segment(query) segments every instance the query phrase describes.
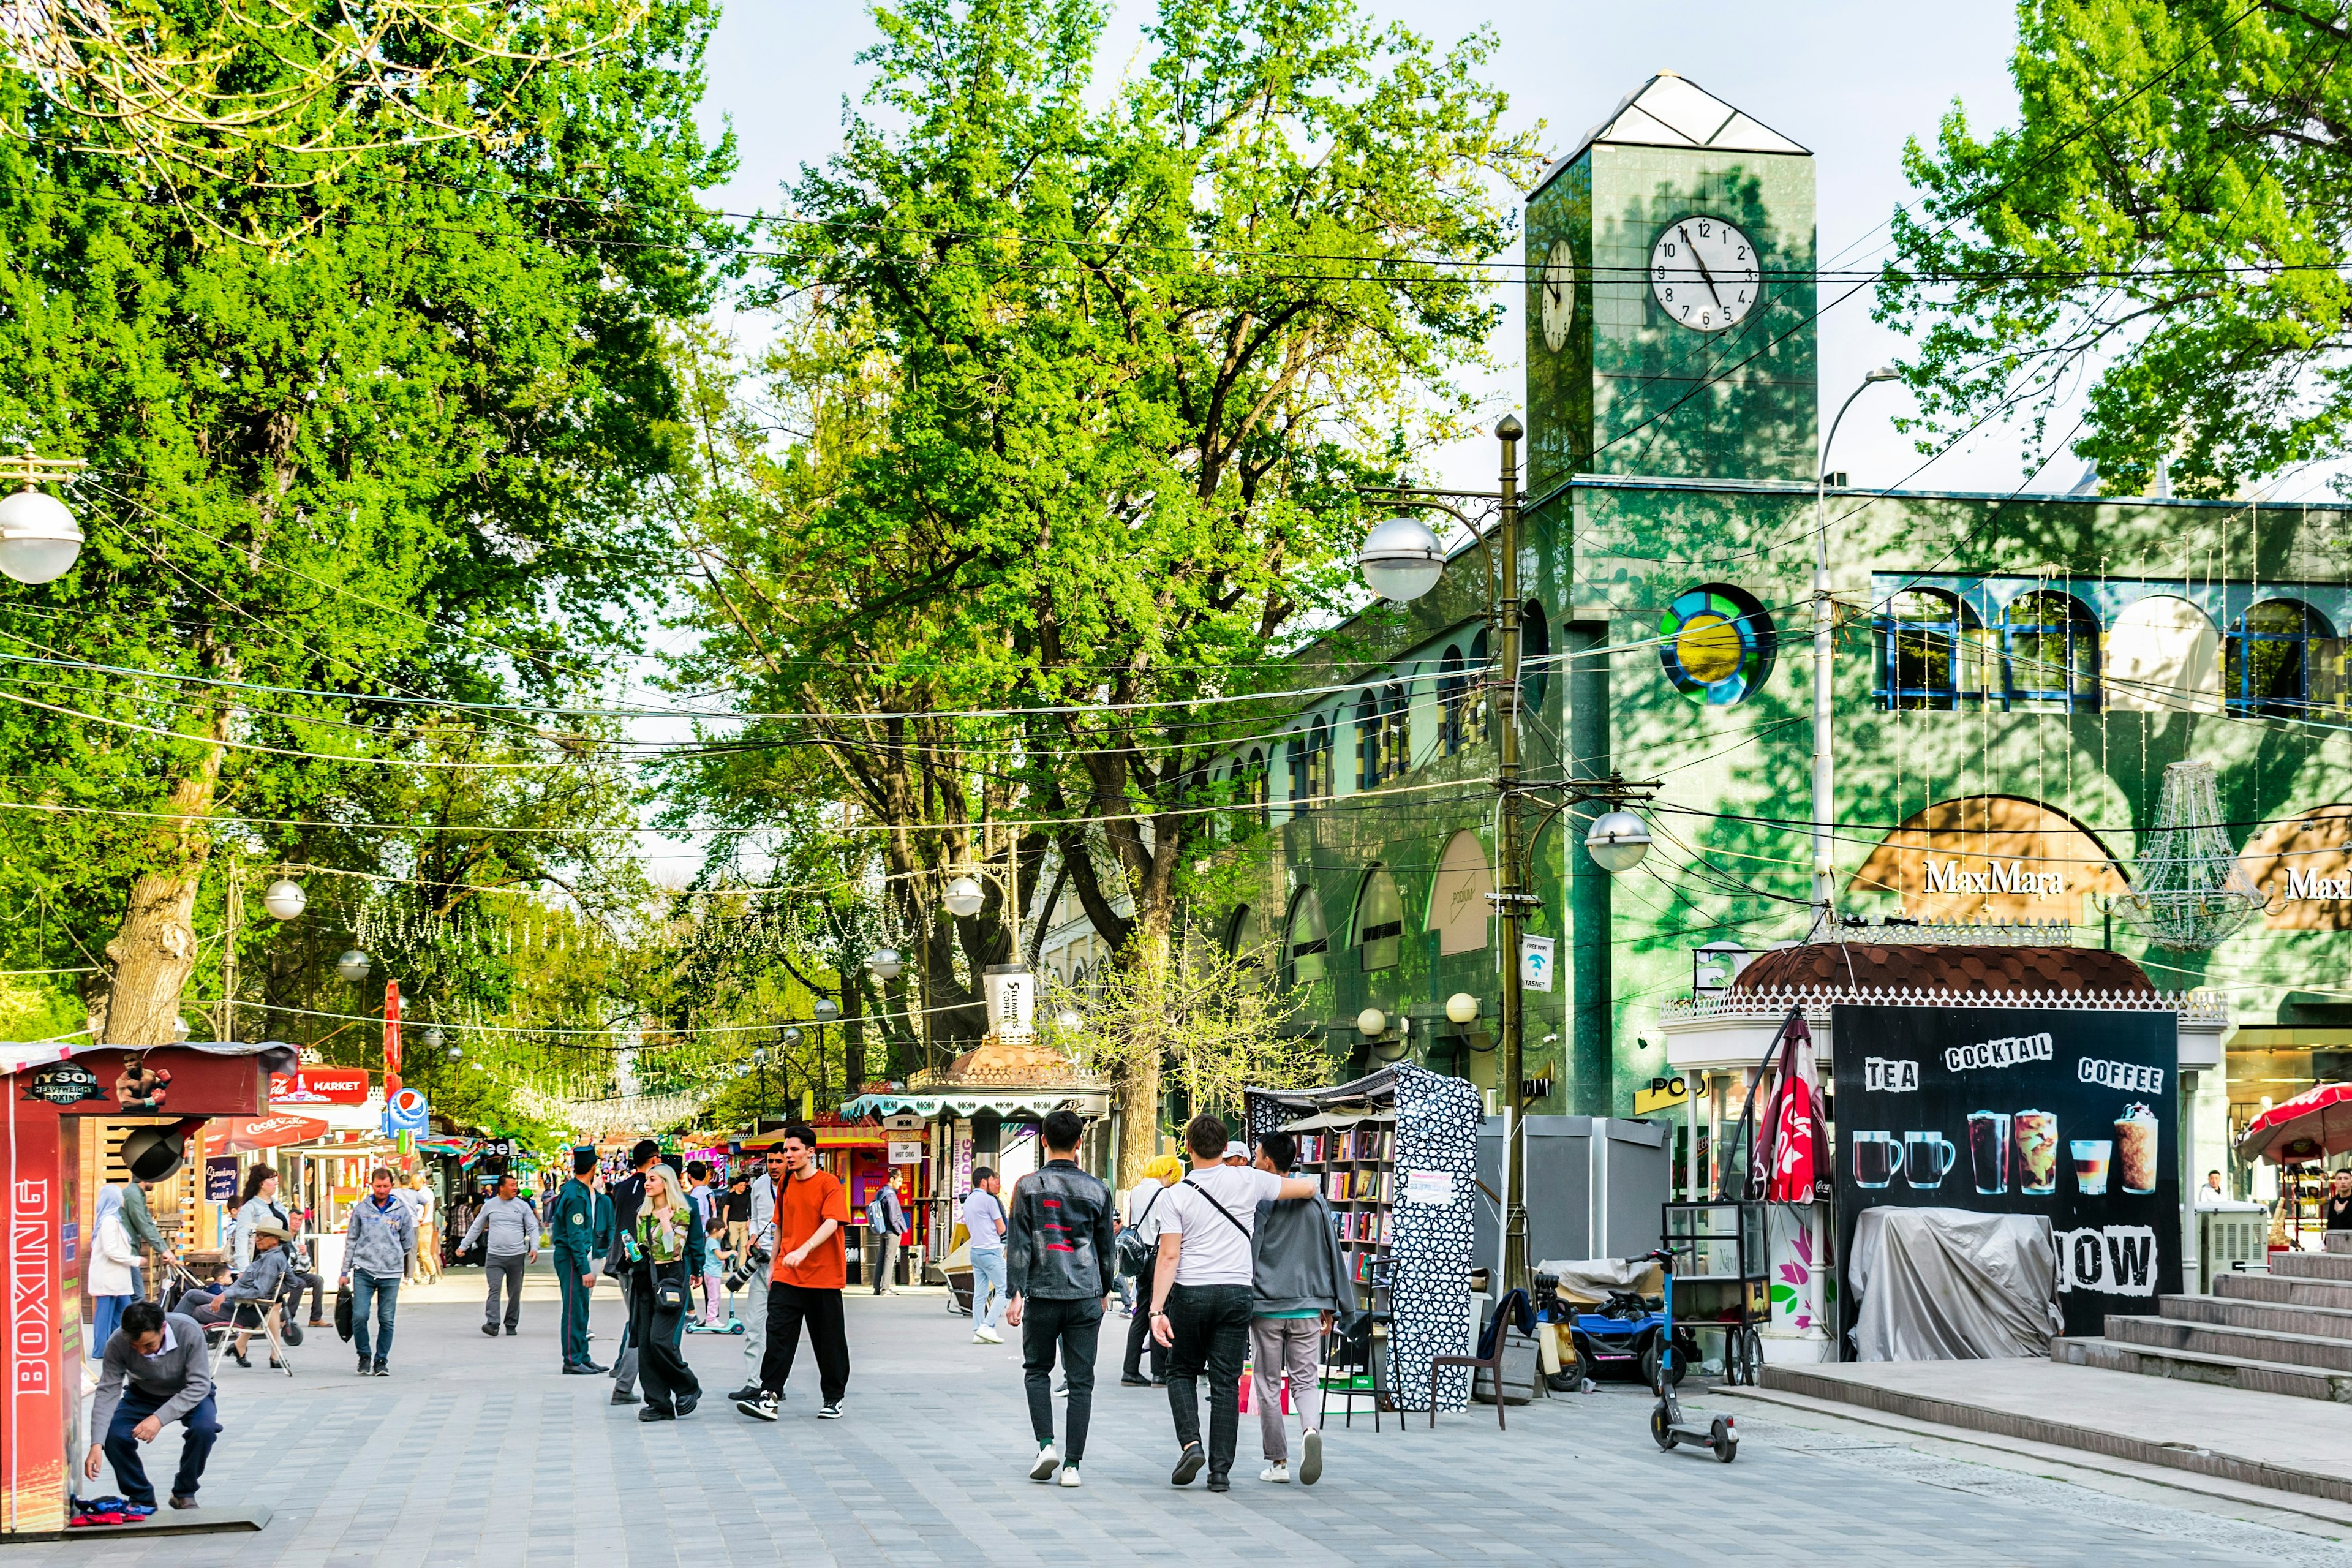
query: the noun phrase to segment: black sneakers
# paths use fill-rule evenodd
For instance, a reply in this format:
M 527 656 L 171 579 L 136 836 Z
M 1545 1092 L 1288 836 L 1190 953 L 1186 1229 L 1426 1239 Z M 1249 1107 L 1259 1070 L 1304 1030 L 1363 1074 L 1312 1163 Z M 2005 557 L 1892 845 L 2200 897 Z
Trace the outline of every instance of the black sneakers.
M 1171 1476 L 1171 1485 L 1181 1486 L 1190 1485 L 1206 1464 L 1205 1453 L 1200 1445 L 1196 1443 L 1186 1447 Z
M 781 1394 L 762 1390 L 755 1399 L 736 1401 L 736 1406 L 740 1413 L 752 1418 L 773 1423 L 779 1418 L 779 1407 L 782 1398 Z
M 817 1419 L 838 1419 L 844 1415 L 841 1401 L 835 1400 L 824 1405 L 818 1413 Z

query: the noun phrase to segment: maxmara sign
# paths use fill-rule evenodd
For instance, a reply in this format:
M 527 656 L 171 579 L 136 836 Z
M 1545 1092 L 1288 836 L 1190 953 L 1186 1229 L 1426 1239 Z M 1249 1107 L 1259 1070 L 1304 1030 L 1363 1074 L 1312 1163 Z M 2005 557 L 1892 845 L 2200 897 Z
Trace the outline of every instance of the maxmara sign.
M 1982 863 L 1982 869 L 1970 869 L 1958 858 L 1938 860 L 1931 855 L 1922 861 L 1924 889 L 1928 893 L 1987 896 L 2001 894 L 2037 898 L 2056 898 L 2065 893 L 2067 880 L 2063 870 L 2037 868 L 2028 862 L 2016 859 Z

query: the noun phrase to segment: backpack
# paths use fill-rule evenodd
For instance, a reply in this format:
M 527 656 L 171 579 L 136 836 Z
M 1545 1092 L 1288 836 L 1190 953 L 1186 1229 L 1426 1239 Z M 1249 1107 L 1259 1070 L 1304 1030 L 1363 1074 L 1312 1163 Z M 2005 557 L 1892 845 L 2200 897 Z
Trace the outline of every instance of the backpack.
M 1140 1225 L 1168 1189 L 1164 1186 L 1152 1194 L 1134 1221 L 1118 1232 L 1114 1242 L 1115 1266 L 1118 1276 L 1137 1279 L 1156 1256 L 1158 1249 L 1156 1241 L 1145 1241 L 1140 1235 Z

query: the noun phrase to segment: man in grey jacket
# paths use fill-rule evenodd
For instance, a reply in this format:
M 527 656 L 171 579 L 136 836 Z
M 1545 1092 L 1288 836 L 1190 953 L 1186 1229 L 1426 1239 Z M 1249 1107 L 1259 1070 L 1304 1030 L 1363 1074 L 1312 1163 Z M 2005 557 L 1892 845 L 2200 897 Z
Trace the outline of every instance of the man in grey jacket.
M 525 1268 L 538 1257 L 541 1233 L 538 1209 L 519 1195 L 519 1177 L 510 1170 L 499 1179 L 494 1196 L 483 1203 L 464 1236 L 458 1251 L 468 1252 L 478 1238 L 485 1242 L 485 1270 L 488 1281 L 483 1333 L 496 1338 L 499 1326 L 499 1304 L 502 1282 L 508 1294 L 503 1321 L 507 1336 L 517 1335 Z
M 1268 1468 L 1261 1472 L 1261 1480 L 1286 1484 L 1290 1479 L 1281 1380 L 1287 1372 L 1290 1397 L 1303 1426 L 1299 1482 L 1312 1486 L 1322 1471 L 1322 1437 L 1317 1426 L 1318 1400 L 1309 1399 L 1316 1389 L 1321 1337 L 1351 1294 L 1331 1212 L 1320 1194 L 1307 1198 L 1264 1201 L 1258 1204 L 1253 1235 L 1253 1389 Z M 1296 1162 L 1297 1142 L 1292 1134 L 1277 1131 L 1261 1138 L 1255 1163 L 1261 1169 L 1286 1176 Z
M 185 1433 L 170 1502 L 174 1509 L 194 1509 L 202 1472 L 219 1433 L 204 1329 L 192 1319 L 144 1300 L 130 1303 L 104 1348 L 101 1373 L 93 1405 L 90 1431 L 103 1436 L 88 1449 L 83 1474 L 95 1482 L 104 1461 L 110 1462 L 122 1492 L 141 1517 L 153 1513 L 156 1497 L 139 1453 L 140 1445 L 153 1441 L 168 1423 L 182 1422 Z
M 358 1375 L 386 1376 L 400 1285 L 417 1247 L 415 1207 L 394 1195 L 393 1172 L 379 1166 L 371 1173 L 371 1192 L 352 1207 L 343 1251 L 341 1277 L 353 1289 L 353 1344 L 358 1355 Z M 373 1308 L 377 1332 L 372 1345 L 368 1323 Z

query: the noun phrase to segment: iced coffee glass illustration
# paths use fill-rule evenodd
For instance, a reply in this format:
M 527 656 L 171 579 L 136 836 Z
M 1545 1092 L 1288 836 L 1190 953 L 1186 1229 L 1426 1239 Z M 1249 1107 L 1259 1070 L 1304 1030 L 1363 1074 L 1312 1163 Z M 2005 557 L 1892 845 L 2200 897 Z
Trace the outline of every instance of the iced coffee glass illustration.
M 2106 1192 L 2113 1144 L 2109 1140 L 2074 1140 L 2069 1146 L 2079 1193 L 2084 1195 L 2104 1195 Z
M 1870 1189 L 1883 1188 L 1888 1185 L 1902 1164 L 1903 1152 L 1889 1131 L 1858 1131 L 1853 1135 L 1854 1179 L 1858 1186 Z
M 2038 1195 L 2053 1194 L 2055 1188 L 2057 1136 L 2056 1118 L 2052 1114 L 2032 1109 L 2016 1111 L 2011 1119 L 2018 1184 L 2021 1194 Z
M 2127 1194 L 2150 1194 L 2157 1189 L 2158 1124 L 2155 1112 L 2145 1104 L 2134 1103 L 2115 1122 L 2115 1162 L 2119 1170 L 2121 1188 Z
M 1937 1132 L 1930 1131 L 1912 1131 L 1904 1133 L 1904 1168 L 1907 1183 L 1913 1189 L 1930 1190 L 1938 1187 L 1957 1158 L 1957 1149 L 1953 1143 Z
M 1976 1191 L 1981 1194 L 2000 1194 L 2007 1192 L 2009 1176 L 2010 1118 L 2009 1114 L 1981 1110 L 1969 1114 L 1969 1134 Z

